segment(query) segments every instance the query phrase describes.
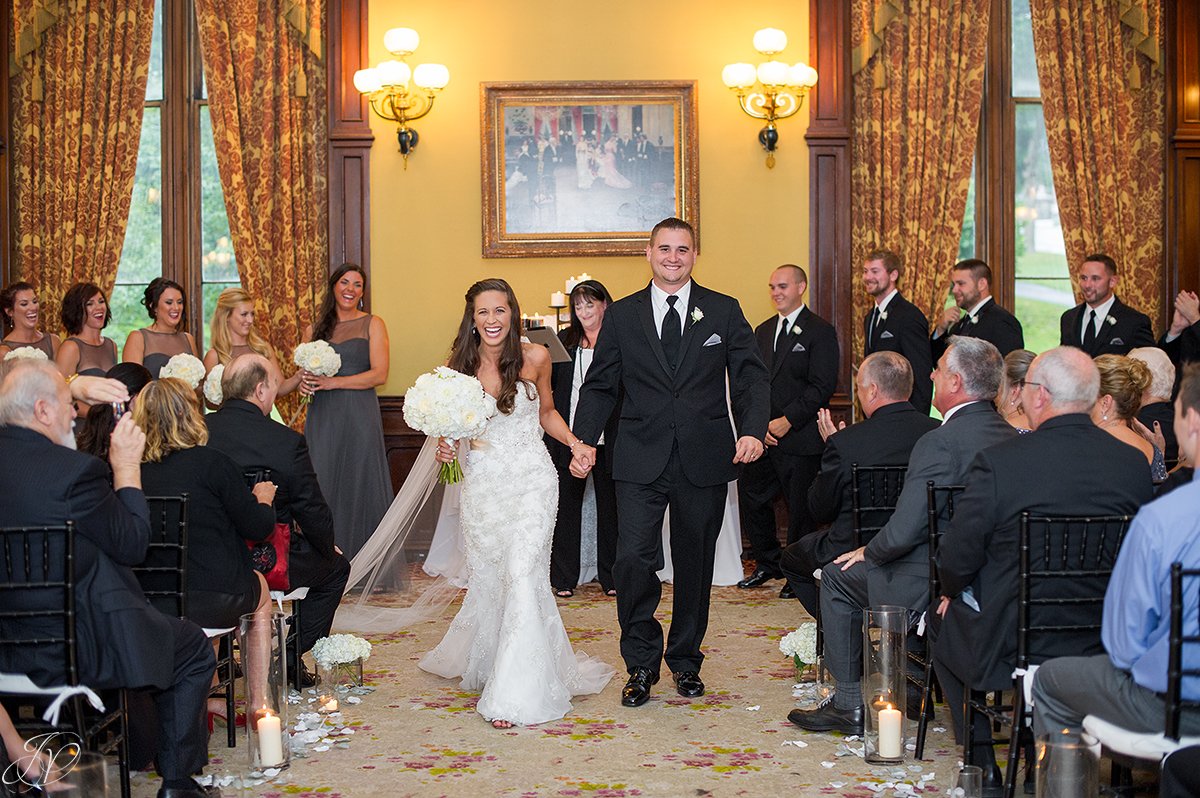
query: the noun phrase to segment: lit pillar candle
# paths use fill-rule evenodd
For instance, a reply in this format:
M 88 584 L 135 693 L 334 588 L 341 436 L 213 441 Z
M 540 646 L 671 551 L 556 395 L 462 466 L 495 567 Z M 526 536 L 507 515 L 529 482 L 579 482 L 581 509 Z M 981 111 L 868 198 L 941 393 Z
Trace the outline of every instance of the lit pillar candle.
M 580 280 L 574 276 L 570 276 L 565 282 L 565 290 L 567 294 L 571 293 Z
M 265 767 L 281 764 L 284 760 L 282 744 L 281 719 L 267 709 L 257 722 L 258 744 L 260 764 Z
M 339 711 L 339 705 L 336 698 L 327 696 L 322 696 L 319 700 L 321 713 L 333 713 Z
M 585 272 L 578 276 L 578 280 L 580 282 L 586 281 L 592 279 L 591 275 Z
M 550 307 L 562 307 L 566 306 L 566 301 L 565 294 L 562 292 L 556 291 L 551 294 L 550 303 Z
M 892 759 L 900 758 L 902 747 L 902 713 L 889 703 L 879 712 L 878 731 L 879 736 L 878 751 L 881 757 Z

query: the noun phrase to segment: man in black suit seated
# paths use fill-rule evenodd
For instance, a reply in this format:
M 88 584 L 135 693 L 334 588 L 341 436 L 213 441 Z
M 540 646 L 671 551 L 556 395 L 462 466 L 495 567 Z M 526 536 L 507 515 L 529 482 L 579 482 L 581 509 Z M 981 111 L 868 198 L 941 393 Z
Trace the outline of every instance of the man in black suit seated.
M 777 533 L 773 501 L 782 493 L 789 512 L 787 539 L 789 545 L 816 529 L 807 505 L 807 493 L 819 470 L 824 442 L 817 428 L 817 411 L 828 403 L 836 387 L 840 349 L 834 328 L 803 304 L 808 278 L 803 268 L 788 263 L 773 271 L 768 286 L 778 313 L 755 328 L 755 338 L 771 378 L 771 419 L 768 428 L 766 456 L 745 466 L 737 484 L 742 522 L 757 565 L 753 574 L 737 584 L 741 588 L 751 588 L 783 576 L 779 566 L 781 549 Z M 780 597 L 793 598 L 786 584 Z
M 1176 369 L 1167 354 L 1157 347 L 1138 347 L 1130 352 L 1129 356 L 1146 364 L 1152 376 L 1151 386 L 1143 393 L 1141 405 L 1137 415 L 1137 421 L 1146 427 L 1148 432 L 1162 436 L 1162 449 L 1168 470 L 1178 461 L 1179 453 L 1174 428 L 1174 407 L 1171 398 L 1176 382 Z
M 895 352 L 881 352 L 869 356 L 862 362 L 856 376 L 856 394 L 867 420 L 835 430 L 829 419 L 829 410 L 820 410 L 821 435 L 827 440 L 819 472 L 808 494 L 809 509 L 816 523 L 832 523 L 828 528 L 809 534 L 784 549 L 780 564 L 791 588 L 809 614 L 816 616 L 818 595 L 813 573 L 854 547 L 851 489 L 851 466 L 905 466 L 918 439 L 939 425 L 937 421 L 913 408 L 906 398 L 912 391 L 913 378 L 910 364 Z
M 270 467 L 277 491 L 274 503 L 277 523 L 293 523 L 288 572 L 291 588 L 309 587 L 308 596 L 303 600 L 297 636 L 300 654 L 308 652 L 318 638 L 328 635 L 351 569 L 347 560 L 334 544 L 333 518 L 317 480 L 303 435 L 270 418 L 280 381 L 270 361 L 254 353 L 239 356 L 226 367 L 221 381 L 224 401 L 219 410 L 206 416 L 210 447 L 222 451 L 243 468 Z M 309 673 L 298 674 L 300 683 L 312 683 Z
M 1159 340 L 1158 346 L 1165 351 L 1176 368 L 1177 380 L 1182 373 L 1184 366 L 1190 363 L 1200 361 L 1200 298 L 1194 291 L 1182 290 L 1175 297 L 1173 317 L 1169 328 Z M 1178 387 L 1178 381 L 1171 392 L 1173 397 Z
M 5 526 L 49 526 L 75 522 L 76 632 L 80 682 L 94 689 L 147 688 L 152 692 L 158 715 L 160 743 L 157 766 L 164 780 L 158 798 L 197 798 L 220 795 L 216 787 L 202 788 L 190 777 L 208 763 L 204 709 L 215 666 L 214 650 L 201 629 L 191 622 L 165 615 L 149 605 L 130 567 L 145 559 L 150 533 L 149 511 L 141 487 L 141 459 L 146 437 L 127 414 L 121 418 L 112 434 L 109 459 L 113 476 L 98 458 L 74 451 L 72 424 L 75 414 L 66 382 L 51 362 L 17 361 L 0 370 L 0 517 Z M 65 684 L 65 663 L 50 661 L 31 652 L 7 652 L 0 671 L 23 673 L 42 686 Z M 20 596 L 8 596 L 4 600 L 19 603 Z
M 955 307 L 946 309 L 938 323 L 931 338 L 932 358 L 936 362 L 946 350 L 950 336 L 968 336 L 984 339 L 996 346 L 1002 358 L 1014 350 L 1024 348 L 1022 324 L 1013 315 L 994 301 L 990 291 L 991 269 L 983 260 L 968 259 L 956 263 L 951 272 L 952 284 L 951 291 L 956 303 Z
M 864 358 L 876 352 L 887 351 L 896 352 L 909 361 L 913 378 L 912 396 L 906 397 L 917 410 L 927 414 L 931 405 L 932 387 L 930 376 L 932 365 L 928 320 L 922 311 L 905 299 L 898 291 L 898 284 L 904 271 L 899 256 L 889 250 L 876 250 L 865 256 L 862 274 L 864 288 L 874 301 L 874 307 L 864 318 Z
M 973 457 L 984 448 L 1016 436 L 1016 430 L 999 415 L 992 404 L 1003 375 L 1003 361 L 995 345 L 978 338 L 952 336 L 933 373 L 934 404 L 945 419 L 940 427 L 919 438 L 912 450 L 905 483 L 891 520 L 866 545 L 840 556 L 823 568 L 820 595 L 826 661 L 838 685 L 832 701 L 810 711 L 793 710 L 787 717 L 800 728 L 812 731 L 840 731 L 847 734 L 863 734 L 863 705 L 860 683 L 862 672 L 862 610 L 868 606 L 891 605 L 907 607 L 915 620 L 928 606 L 929 592 L 927 481 L 940 485 L 960 484 Z
M 1086 256 L 1076 275 L 1084 302 L 1063 313 L 1060 320 L 1060 345 L 1080 348 L 1093 358 L 1102 354 L 1126 355 L 1132 348 L 1155 345 L 1149 317 L 1121 302 L 1113 292 L 1119 280 L 1115 261 L 1105 253 Z
M 1011 689 L 1016 657 L 1019 522 L 1021 513 L 1086 516 L 1132 514 L 1153 495 L 1147 458 L 1093 424 L 1087 413 L 1099 397 L 1099 374 L 1090 357 L 1076 348 L 1058 347 L 1041 354 L 1030 364 L 1020 397 L 1034 431 L 982 450 L 972 462 L 937 556 L 939 575 L 945 597 L 939 605 L 940 629 L 935 627 L 934 663 L 954 724 L 957 739 L 962 740 L 964 690 L 989 691 Z M 985 781 L 994 784 L 1000 780 L 992 749 L 990 724 L 983 715 L 976 716 L 972 763 L 985 767 Z M 1048 651 L 1049 655 L 1095 653 L 1100 649 L 1098 636 L 1093 651 L 1081 651 L 1079 635 L 1061 635 L 1061 651 Z

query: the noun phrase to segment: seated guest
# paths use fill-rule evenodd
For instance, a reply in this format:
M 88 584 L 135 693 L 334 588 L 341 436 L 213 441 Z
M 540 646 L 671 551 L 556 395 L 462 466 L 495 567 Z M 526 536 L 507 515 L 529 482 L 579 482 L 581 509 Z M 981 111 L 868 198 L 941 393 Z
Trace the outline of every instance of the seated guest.
M 1007 310 L 996 303 L 990 292 L 992 270 L 982 259 L 966 259 L 955 264 L 951 272 L 951 292 L 955 300 L 955 306 L 944 311 L 931 337 L 932 352 L 935 363 L 944 352 L 950 335 L 977 337 L 993 343 L 1003 357 L 1024 347 L 1023 330 L 1020 321 Z
M 944 418 L 942 425 L 917 439 L 911 453 L 906 480 L 893 515 L 868 544 L 840 556 L 822 570 L 820 598 L 825 660 L 837 684 L 833 700 L 811 711 L 793 710 L 788 719 L 805 730 L 863 734 L 862 668 L 862 609 L 869 606 L 890 605 L 907 607 L 914 618 L 924 611 L 929 600 L 928 521 L 927 481 L 940 485 L 960 484 L 973 457 L 983 448 L 1016 436 L 1016 431 L 1000 417 L 991 403 L 1000 382 L 1003 362 L 995 346 L 980 338 L 952 336 L 933 373 L 934 405 Z
M 54 359 L 64 377 L 79 374 L 93 376 L 102 376 L 118 362 L 115 341 L 102 335 L 102 331 L 112 319 L 111 310 L 103 291 L 97 285 L 90 283 L 77 283 L 69 288 L 63 297 L 60 314 L 62 324 L 68 335 L 58 348 Z
M 808 534 L 783 549 L 780 566 L 792 590 L 810 615 L 816 616 L 818 595 L 813 573 L 840 555 L 854 548 L 851 473 L 852 463 L 861 466 L 906 465 L 915 443 L 923 435 L 938 426 L 937 421 L 915 409 L 909 402 L 913 377 L 909 362 L 898 353 L 886 351 L 872 354 L 863 360 L 856 376 L 856 394 L 867 420 L 834 430 L 827 410 L 819 411 L 819 427 L 826 443 L 819 472 L 808 494 L 809 509 L 816 523 L 831 523 L 830 527 Z
M 1173 427 L 1174 408 L 1171 399 L 1176 378 L 1176 368 L 1162 350 L 1155 347 L 1139 347 L 1130 352 L 1129 357 L 1142 362 L 1148 367 L 1151 375 L 1151 384 L 1143 393 L 1136 420 L 1144 426 L 1145 430 L 1138 429 L 1143 435 L 1155 439 L 1161 435 L 1161 448 L 1168 468 L 1173 467 L 1178 460 L 1178 449 Z
M 1021 399 L 1034 431 L 981 450 L 969 468 L 954 513 L 938 551 L 938 570 L 945 597 L 937 610 L 944 619 L 934 637 L 934 664 L 951 713 L 957 739 L 963 740 L 964 691 L 1010 690 L 1016 658 L 1019 520 L 1023 511 L 1044 515 L 1131 515 L 1153 495 L 1145 458 L 1138 451 L 1096 428 L 1088 414 L 1099 393 L 1099 373 L 1089 356 L 1073 347 L 1056 347 L 1034 358 L 1023 384 Z M 985 767 L 985 783 L 998 784 L 989 722 L 978 714 L 974 731 L 976 744 L 970 763 Z M 1049 654 L 1079 653 L 1079 638 L 1066 634 L 1059 650 Z
M 1163 453 L 1132 427 L 1143 394 L 1152 382 L 1150 372 L 1143 362 L 1119 355 L 1102 355 L 1094 360 L 1100 375 L 1099 397 L 1091 412 L 1092 420 L 1096 425 L 1123 442 L 1139 450 L 1146 458 L 1150 468 L 1152 481 L 1157 485 L 1166 479 L 1166 469 Z
M 1003 377 L 995 402 L 997 408 L 1004 420 L 1016 429 L 1020 435 L 1032 431 L 1020 399 L 1022 384 L 1030 364 L 1036 355 L 1027 349 L 1017 349 L 1005 356 Z
M 141 391 L 133 411 L 134 422 L 145 431 L 146 439 L 141 478 L 147 496 L 189 496 L 187 596 L 187 617 L 204 628 L 219 629 L 238 626 L 241 615 L 254 613 L 265 619 L 270 617 L 271 605 L 264 577 L 253 569 L 245 540 L 261 541 L 274 531 L 274 484 L 266 481 L 248 489 L 239 466 L 223 453 L 205 445 L 209 436 L 194 391 L 182 380 L 167 378 L 154 381 Z M 266 678 L 265 651 L 249 652 L 247 669 L 253 706 Z M 209 710 L 220 715 L 223 702 L 213 702 Z
M 69 388 L 53 364 L 20 360 L 0 368 L 0 501 L 0 517 L 7 526 L 61 525 L 69 519 L 75 523 L 76 614 L 79 680 L 92 688 L 149 688 L 158 711 L 160 746 L 157 767 L 164 780 L 158 798 L 200 798 L 220 795 L 218 788 L 202 788 L 191 779 L 207 762 L 204 704 L 216 664 L 212 649 L 200 628 L 191 622 L 164 615 L 148 603 L 130 567 L 144 560 L 150 538 L 149 513 L 141 486 L 140 463 L 146 438 L 130 416 L 122 417 L 113 432 L 109 456 L 113 485 L 103 464 L 94 457 L 74 451 L 71 427 L 74 415 Z M 8 651 L 0 670 L 27 674 L 35 683 L 45 686 L 66 683 L 65 663 L 56 663 L 34 654 Z M 7 596 L 3 601 L 19 602 L 21 597 Z
M 199 358 L 199 353 L 192 335 L 186 329 L 185 297 L 182 286 L 169 278 L 157 277 L 151 281 L 145 290 L 142 302 L 152 322 L 149 327 L 136 330 L 127 337 L 122 354 L 122 361 L 143 364 L 155 378 L 173 355 L 190 354 Z
M 269 418 L 279 384 L 279 376 L 271 361 L 259 354 L 245 354 L 230 362 L 222 376 L 223 404 L 219 410 L 206 416 L 209 448 L 224 453 L 242 469 L 264 467 L 271 469 L 271 478 L 278 487 L 274 503 L 276 523 L 293 523 L 289 562 L 290 587 L 308 587 L 297 636 L 300 654 L 309 651 L 317 639 L 328 635 L 349 575 L 349 563 L 336 546 L 332 513 L 321 492 L 303 435 Z M 308 674 L 289 675 L 303 687 L 312 683 Z
M 1155 345 L 1149 317 L 1121 302 L 1113 291 L 1118 282 L 1117 265 L 1113 258 L 1103 253 L 1085 256 L 1076 276 L 1084 302 L 1064 312 L 1060 319 L 1060 345 L 1082 348 L 1091 358 L 1103 354 L 1126 354 L 1135 347 Z
M 103 460 L 107 460 L 110 437 L 117 421 L 120 405 L 106 404 L 99 404 L 90 407 L 82 425 L 77 426 L 76 434 L 78 449 Z M 105 376 L 110 379 L 118 380 L 127 388 L 131 403 L 136 396 L 152 379 L 151 375 L 142 365 L 135 363 L 121 363 L 108 370 Z M 129 404 L 122 403 L 126 411 L 130 409 Z
M 1185 569 L 1200 569 L 1200 483 L 1194 481 L 1140 508 L 1123 543 L 1106 592 L 1103 613 L 1102 639 L 1105 650 L 1086 657 L 1067 656 L 1046 662 L 1035 674 L 1033 688 L 1035 733 L 1039 735 L 1065 729 L 1080 730 L 1083 718 L 1089 714 L 1135 732 L 1154 733 L 1163 731 L 1169 645 L 1170 603 L 1169 577 L 1172 563 L 1180 561 Z M 1175 404 L 1174 426 L 1181 450 L 1191 459 L 1200 454 L 1200 366 L 1186 368 Z M 1184 634 L 1192 634 L 1200 620 L 1200 608 L 1195 600 L 1194 580 L 1186 580 Z M 1180 732 L 1186 735 L 1200 734 L 1200 710 L 1183 709 Z M 1189 677 L 1182 681 L 1182 699 L 1200 702 L 1200 679 Z M 1183 669 L 1200 668 L 1200 661 L 1185 647 Z

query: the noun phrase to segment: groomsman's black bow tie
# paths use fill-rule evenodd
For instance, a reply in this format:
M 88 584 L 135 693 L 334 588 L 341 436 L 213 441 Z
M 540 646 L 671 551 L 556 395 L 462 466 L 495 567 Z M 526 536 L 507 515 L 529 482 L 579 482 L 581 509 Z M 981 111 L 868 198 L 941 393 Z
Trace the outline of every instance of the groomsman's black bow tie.
M 663 319 L 660 334 L 660 340 L 668 362 L 673 369 L 677 366 L 681 337 L 681 318 L 676 307 L 678 297 L 673 295 L 666 298 L 669 306 Z

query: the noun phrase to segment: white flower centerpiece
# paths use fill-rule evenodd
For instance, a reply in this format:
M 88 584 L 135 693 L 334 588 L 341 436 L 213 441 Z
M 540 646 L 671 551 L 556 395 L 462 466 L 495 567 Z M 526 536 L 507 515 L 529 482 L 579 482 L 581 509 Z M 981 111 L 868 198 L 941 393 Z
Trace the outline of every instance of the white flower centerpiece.
M 363 685 L 363 663 L 370 655 L 372 647 L 367 640 L 353 635 L 343 634 L 336 634 L 317 639 L 311 651 L 318 667 L 318 680 L 322 694 L 335 690 L 344 691 Z
M 45 352 L 32 346 L 22 346 L 11 350 L 3 357 L 4 361 L 20 359 L 41 360 L 47 360 L 49 359 Z
M 815 664 L 817 659 L 816 646 L 816 622 L 806 622 L 797 629 L 781 638 L 779 645 L 780 652 L 791 657 L 798 676 L 808 666 Z
M 199 387 L 205 376 L 205 368 L 201 360 L 189 353 L 182 353 L 172 356 L 159 372 L 159 378 L 175 378 L 184 381 L 194 390 Z
M 225 366 L 222 364 L 217 364 L 209 373 L 205 379 L 203 391 L 205 399 L 214 406 L 220 406 L 223 401 L 223 392 L 221 386 L 221 382 Z
M 321 340 L 317 340 L 297 345 L 293 355 L 293 362 L 298 366 L 314 375 L 327 377 L 336 375 L 340 369 L 342 364 L 341 357 L 328 342 Z M 301 396 L 301 402 L 305 404 L 310 403 L 312 398 L 311 394 Z
M 406 392 L 403 407 L 404 419 L 409 426 L 431 437 L 440 437 L 452 441 L 470 440 L 482 434 L 488 420 L 496 411 L 496 403 L 476 378 L 443 366 L 429 373 L 422 374 Z M 456 457 L 452 462 L 442 464 L 439 473 L 439 481 L 444 484 L 458 483 L 464 477 L 461 467 Z

